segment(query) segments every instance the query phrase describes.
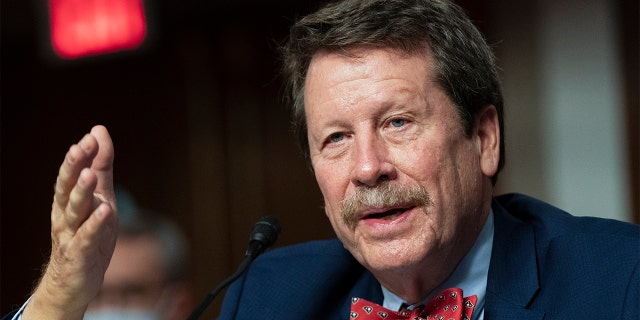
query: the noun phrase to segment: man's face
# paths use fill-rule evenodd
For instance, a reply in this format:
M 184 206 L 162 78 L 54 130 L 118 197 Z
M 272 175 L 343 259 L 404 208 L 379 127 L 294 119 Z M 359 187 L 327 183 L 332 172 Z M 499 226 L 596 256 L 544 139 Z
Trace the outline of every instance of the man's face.
M 471 137 L 465 136 L 454 104 L 436 83 L 433 62 L 430 56 L 401 54 L 389 49 L 351 48 L 356 57 L 322 51 L 315 55 L 308 70 L 305 91 L 305 103 L 311 159 L 317 181 L 324 197 L 326 213 L 339 238 L 358 261 L 379 277 L 386 271 L 417 270 L 442 259 L 453 266 L 470 249 L 486 218 L 490 207 L 491 185 L 489 177 L 495 173 L 497 162 L 497 117 L 492 106 L 483 112 Z

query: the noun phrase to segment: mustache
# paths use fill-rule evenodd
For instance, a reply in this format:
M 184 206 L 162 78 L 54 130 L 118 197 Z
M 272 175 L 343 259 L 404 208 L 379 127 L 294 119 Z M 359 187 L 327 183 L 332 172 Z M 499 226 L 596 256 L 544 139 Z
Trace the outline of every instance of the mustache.
M 345 224 L 351 229 L 355 228 L 358 221 L 358 213 L 370 208 L 395 207 L 411 207 L 415 206 L 422 207 L 429 207 L 432 203 L 432 199 L 430 195 L 422 186 L 416 185 L 412 186 L 394 185 L 388 182 L 384 182 L 374 187 L 362 186 L 358 188 L 354 194 L 342 201 L 341 207 L 342 217 Z

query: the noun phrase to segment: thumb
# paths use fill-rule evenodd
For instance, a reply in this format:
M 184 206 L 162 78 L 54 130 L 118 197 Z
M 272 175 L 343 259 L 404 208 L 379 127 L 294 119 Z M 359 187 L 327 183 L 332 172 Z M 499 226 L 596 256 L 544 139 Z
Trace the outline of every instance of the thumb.
M 113 182 L 113 173 L 114 151 L 112 140 L 106 128 L 102 125 L 98 125 L 93 127 L 90 133 L 98 141 L 98 151 L 92 162 L 91 169 L 97 176 L 97 180 L 96 193 L 105 198 L 115 208 L 115 198 Z

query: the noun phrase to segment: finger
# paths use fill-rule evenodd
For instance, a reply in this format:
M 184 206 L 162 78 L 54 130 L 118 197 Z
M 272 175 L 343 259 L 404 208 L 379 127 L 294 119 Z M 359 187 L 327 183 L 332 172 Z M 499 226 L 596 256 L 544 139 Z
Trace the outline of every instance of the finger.
M 98 154 L 94 160 L 91 168 L 96 170 L 101 171 L 111 170 L 113 165 L 114 151 L 113 144 L 110 136 L 107 130 L 104 126 L 98 125 L 93 127 L 90 133 L 96 140 L 99 146 Z
M 118 227 L 118 216 L 113 208 L 106 202 L 100 204 L 93 212 L 82 226 L 81 228 L 83 233 L 91 244 L 95 244 L 101 246 L 106 244 L 109 248 L 110 241 L 97 241 L 100 240 L 111 240 L 112 235 L 115 241 L 115 237 Z
M 85 245 L 80 248 L 90 255 L 98 254 L 96 262 L 100 263 L 102 274 L 106 270 L 114 249 L 117 235 L 118 225 L 118 217 L 113 207 L 106 202 L 100 204 L 87 219 L 82 225 L 78 231 L 78 235 L 85 241 Z
M 67 224 L 72 230 L 77 230 L 80 226 L 99 205 L 98 201 L 94 194 L 97 182 L 97 178 L 94 172 L 87 168 L 85 168 L 81 171 L 76 184 L 71 191 L 65 216 Z
M 76 144 L 72 145 L 69 149 L 62 164 L 61 164 L 56 182 L 55 189 L 54 200 L 60 207 L 64 208 L 68 202 L 69 194 L 76 183 L 82 169 L 89 166 L 91 161 L 98 151 L 98 144 L 94 137 L 87 134 Z
M 97 175 L 98 180 L 98 184 L 95 192 L 100 195 L 112 203 L 114 207 L 115 195 L 113 189 L 113 172 L 114 150 L 113 144 L 110 136 L 106 128 L 103 126 L 98 125 L 98 126 L 93 127 L 90 134 L 95 138 L 99 146 L 97 154 L 93 160 L 91 167 L 92 171 Z

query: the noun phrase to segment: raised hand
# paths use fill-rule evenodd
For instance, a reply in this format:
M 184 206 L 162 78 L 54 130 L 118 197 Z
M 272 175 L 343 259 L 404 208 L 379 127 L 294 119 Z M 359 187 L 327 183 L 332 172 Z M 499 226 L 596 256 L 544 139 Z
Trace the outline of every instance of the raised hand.
M 113 184 L 113 167 L 114 151 L 111 139 L 105 127 L 96 126 L 77 143 L 71 146 L 60 168 L 56 183 L 51 215 L 51 225 L 52 249 L 49 263 L 22 316 L 24 320 L 37 319 L 82 319 L 87 306 L 98 292 L 113 252 L 117 235 L 118 219 Z

